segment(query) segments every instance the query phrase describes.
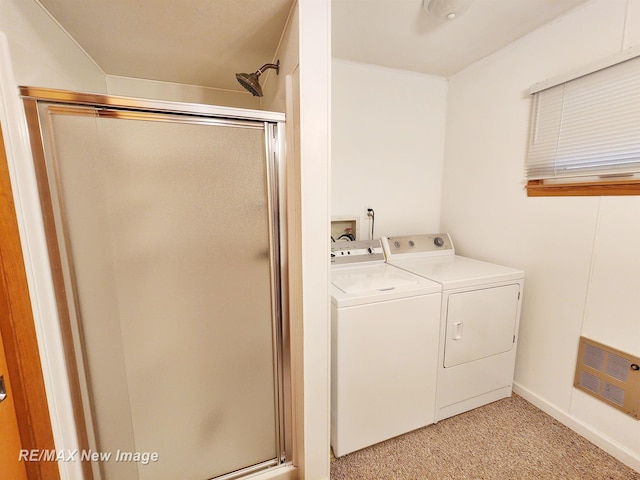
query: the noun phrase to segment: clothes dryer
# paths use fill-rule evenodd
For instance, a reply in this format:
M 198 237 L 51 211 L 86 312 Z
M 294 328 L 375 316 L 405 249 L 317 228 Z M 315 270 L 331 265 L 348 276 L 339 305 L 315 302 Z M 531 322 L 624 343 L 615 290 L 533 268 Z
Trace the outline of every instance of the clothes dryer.
M 390 237 L 382 239 L 388 263 L 395 266 L 437 282 L 442 285 L 439 343 L 438 372 L 436 392 L 435 420 L 438 421 L 511 395 L 516 354 L 517 340 L 524 282 L 524 271 L 456 255 L 453 244 L 447 233 L 436 234 Z
M 427 425 L 434 422 L 435 393 L 437 369 L 439 320 L 441 297 L 441 285 L 386 263 L 381 243 L 379 239 L 373 241 L 333 242 L 331 257 L 331 309 L 332 327 L 331 386 L 331 445 L 336 458 L 349 453 Z

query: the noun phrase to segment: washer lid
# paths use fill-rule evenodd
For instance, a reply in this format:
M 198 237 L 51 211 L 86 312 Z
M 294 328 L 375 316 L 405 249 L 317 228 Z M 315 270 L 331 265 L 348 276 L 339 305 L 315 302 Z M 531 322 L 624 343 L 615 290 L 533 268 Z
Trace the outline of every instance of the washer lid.
M 512 280 L 516 281 L 524 278 L 524 271 L 456 255 L 452 256 L 442 256 L 427 258 L 409 258 L 394 260 L 392 264 L 406 270 L 417 274 L 440 283 L 444 289 L 458 288 Z
M 425 285 L 425 279 L 405 271 L 383 263 L 367 267 L 359 268 L 356 267 L 352 268 L 334 269 L 331 273 L 331 279 L 332 283 L 345 293 L 350 294 L 366 292 L 386 291 L 404 287 L 419 287 Z
M 344 267 L 332 267 L 331 276 L 331 285 L 332 301 L 339 306 L 350 306 L 407 297 L 441 292 L 442 288 L 440 284 L 385 263 L 364 266 Z

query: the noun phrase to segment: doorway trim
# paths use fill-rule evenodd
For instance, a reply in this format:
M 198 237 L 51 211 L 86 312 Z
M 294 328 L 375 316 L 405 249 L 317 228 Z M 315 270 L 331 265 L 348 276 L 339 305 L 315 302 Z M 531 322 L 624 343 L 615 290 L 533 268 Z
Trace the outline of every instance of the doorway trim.
M 12 190 L 16 221 L 19 233 L 24 265 L 24 269 L 33 316 L 31 324 L 34 329 L 41 370 L 41 379 L 46 393 L 45 404 L 40 406 L 42 411 L 48 410 L 48 419 L 42 420 L 49 423 L 55 446 L 75 449 L 75 425 L 67 420 L 71 414 L 70 402 L 66 390 L 67 377 L 66 372 L 57 361 L 62 355 L 59 330 L 56 321 L 56 310 L 43 226 L 31 155 L 28 142 L 26 119 L 15 80 L 7 35 L 0 31 L 0 123 L 3 129 L 8 171 Z M 80 478 L 79 466 L 72 462 L 51 462 L 52 478 L 66 480 Z
M 0 275 L 2 275 L 2 315 L 0 315 L 0 331 L 7 362 L 8 373 L 11 378 L 13 401 L 16 413 L 21 449 L 32 450 L 51 450 L 55 448 L 40 359 L 32 310 L 15 210 L 2 130 L 0 129 L 0 212 L 3 220 L 0 224 Z M 24 462 L 28 479 L 60 479 L 57 464 L 52 462 Z

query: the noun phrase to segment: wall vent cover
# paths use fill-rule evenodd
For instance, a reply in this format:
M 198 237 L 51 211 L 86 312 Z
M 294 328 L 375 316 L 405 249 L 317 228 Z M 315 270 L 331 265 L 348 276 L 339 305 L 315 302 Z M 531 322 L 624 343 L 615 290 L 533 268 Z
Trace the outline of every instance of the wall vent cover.
M 580 341 L 574 383 L 575 387 L 640 420 L 640 358 L 628 354 L 581 336 Z

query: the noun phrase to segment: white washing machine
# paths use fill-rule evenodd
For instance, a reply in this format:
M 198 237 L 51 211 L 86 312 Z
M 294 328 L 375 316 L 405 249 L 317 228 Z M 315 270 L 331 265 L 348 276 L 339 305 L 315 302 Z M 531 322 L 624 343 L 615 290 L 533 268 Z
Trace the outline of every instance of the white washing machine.
M 441 288 L 440 284 L 402 270 L 386 263 L 381 243 L 379 239 L 372 241 L 336 242 L 332 244 L 331 265 L 332 340 L 331 405 L 331 445 L 336 458 L 346 454 L 433 423 L 434 415 Z
M 518 331 L 524 282 L 524 271 L 455 255 L 454 247 L 447 233 L 382 238 L 388 263 L 442 284 L 442 297 L 435 416 L 435 422 L 511 395 L 515 363 Z

